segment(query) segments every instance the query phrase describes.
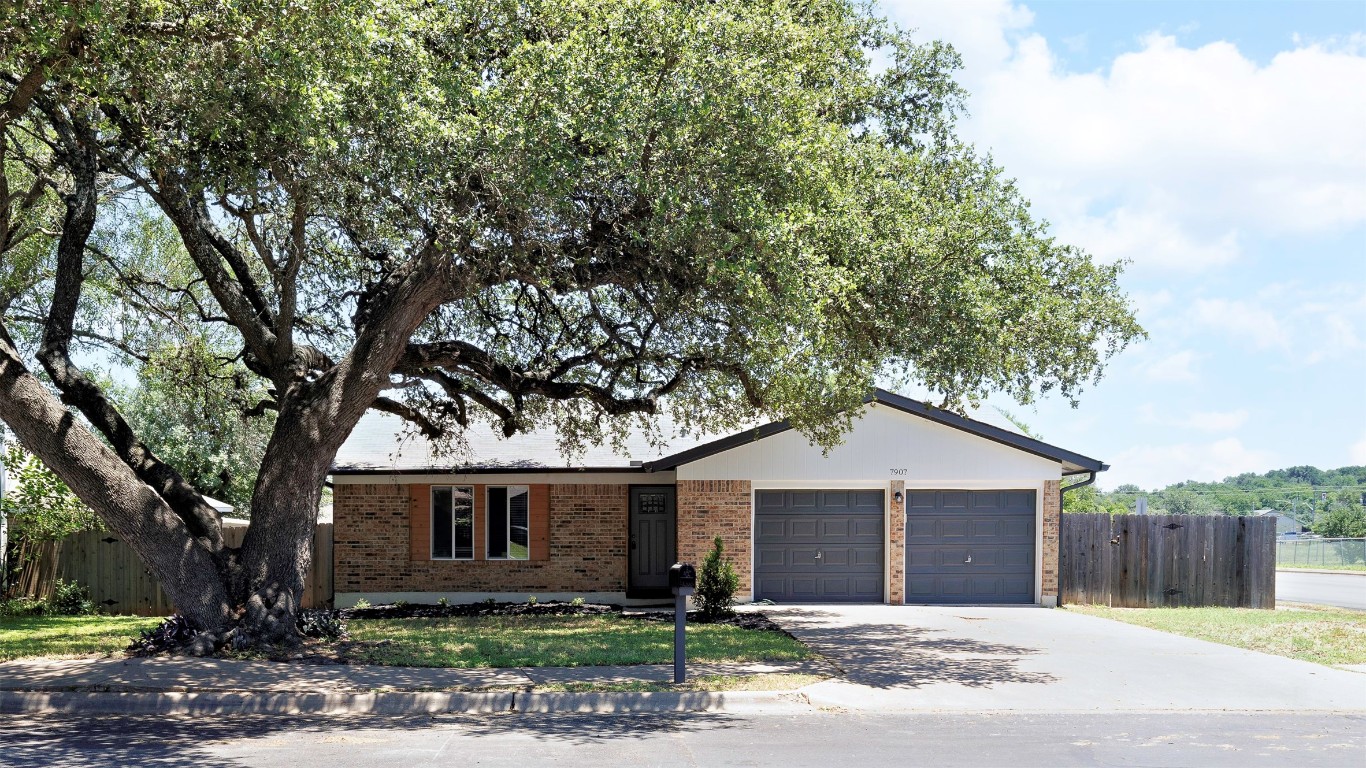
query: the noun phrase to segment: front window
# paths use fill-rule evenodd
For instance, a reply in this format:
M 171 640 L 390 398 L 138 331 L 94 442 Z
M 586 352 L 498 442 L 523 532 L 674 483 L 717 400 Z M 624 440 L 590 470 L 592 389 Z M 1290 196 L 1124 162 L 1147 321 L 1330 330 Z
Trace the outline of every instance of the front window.
M 492 559 L 529 560 L 529 489 L 525 486 L 509 486 L 505 487 L 488 487 L 487 492 L 487 558 Z
M 431 489 L 431 555 L 432 559 L 473 559 L 473 489 L 468 487 L 436 486 Z

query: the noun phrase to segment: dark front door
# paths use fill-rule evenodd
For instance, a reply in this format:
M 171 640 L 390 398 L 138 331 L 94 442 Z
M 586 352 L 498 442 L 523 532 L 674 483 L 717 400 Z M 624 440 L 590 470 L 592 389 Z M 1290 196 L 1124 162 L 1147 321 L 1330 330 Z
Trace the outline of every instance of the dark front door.
M 759 490 L 755 497 L 756 598 L 782 602 L 882 602 L 884 558 L 883 492 L 879 490 L 833 490 Z
M 1030 490 L 959 491 L 953 490 L 915 490 L 906 492 L 906 604 L 1001 603 L 1034 603 L 1035 558 L 1035 493 Z
M 676 511 L 675 488 L 671 486 L 631 487 L 630 496 L 628 597 L 655 597 L 670 596 L 668 573 L 676 558 Z

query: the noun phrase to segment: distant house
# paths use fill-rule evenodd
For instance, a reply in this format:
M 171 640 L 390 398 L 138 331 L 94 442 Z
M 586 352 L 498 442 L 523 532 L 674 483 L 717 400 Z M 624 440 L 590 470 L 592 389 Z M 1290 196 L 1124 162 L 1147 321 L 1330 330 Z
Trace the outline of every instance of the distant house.
M 1290 513 L 1268 509 L 1254 510 L 1253 514 L 1257 516 L 1273 517 L 1277 520 L 1277 536 L 1290 537 L 1297 536 L 1302 533 L 1308 533 L 1310 529 Z
M 393 421 L 364 421 L 339 454 L 331 474 L 334 488 L 336 603 L 452 600 L 586 597 L 617 602 L 668 596 L 668 568 L 678 559 L 700 564 L 718 534 L 739 574 L 741 600 L 900 603 L 1016 603 L 1056 605 L 1058 597 L 1059 483 L 1063 476 L 1092 474 L 1107 468 L 1097 460 L 878 389 L 840 445 L 825 453 L 785 423 L 770 424 L 704 443 L 699 436 L 673 443 L 673 454 L 634 435 L 621 446 L 592 447 L 572 459 L 560 453 L 554 433 L 536 430 L 504 441 L 471 431 L 468 455 L 458 462 L 432 454 L 419 438 L 397 441 Z

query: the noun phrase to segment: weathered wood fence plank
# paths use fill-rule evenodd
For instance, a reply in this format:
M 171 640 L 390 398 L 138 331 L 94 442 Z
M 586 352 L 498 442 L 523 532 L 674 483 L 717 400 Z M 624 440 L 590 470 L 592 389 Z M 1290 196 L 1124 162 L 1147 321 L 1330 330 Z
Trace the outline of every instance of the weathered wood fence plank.
M 1108 605 L 1118 607 L 1232 606 L 1270 609 L 1275 607 L 1275 519 L 1231 516 L 1065 514 L 1060 529 L 1060 598 L 1063 603 Z
M 25 573 L 32 573 L 22 586 L 24 593 L 42 597 L 50 596 L 56 578 L 77 582 L 88 588 L 96 605 L 111 613 L 151 616 L 168 615 L 174 612 L 174 608 L 157 581 L 135 552 L 115 535 L 107 532 L 85 532 L 72 535 L 43 551 L 42 556 Z M 332 523 L 316 525 L 313 542 L 314 557 L 305 585 L 302 603 L 305 608 L 327 606 L 333 598 Z M 246 526 L 228 526 L 223 529 L 227 546 L 240 546 L 246 530 Z

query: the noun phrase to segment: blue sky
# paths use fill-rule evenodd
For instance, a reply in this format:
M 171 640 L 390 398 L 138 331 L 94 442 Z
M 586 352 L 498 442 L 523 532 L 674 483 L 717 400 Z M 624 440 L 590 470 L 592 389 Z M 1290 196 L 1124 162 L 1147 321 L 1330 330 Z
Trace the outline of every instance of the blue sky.
M 1046 440 L 1111 463 L 1099 482 L 1104 489 L 1131 482 L 1149 489 L 1186 479 L 1215 480 L 1238 473 L 1309 463 L 1324 468 L 1366 463 L 1366 2 L 1010 2 L 1006 0 L 882 0 L 881 11 L 924 39 L 943 39 L 955 45 L 966 60 L 961 80 L 972 94 L 962 133 L 1012 174 L 1057 235 L 1106 261 L 1131 260 L 1123 283 L 1151 337 L 1113 360 L 1103 381 L 1083 394 L 1079 409 L 1050 398 L 1028 408 L 999 401 Z M 988 407 L 980 416 L 1001 423 Z

